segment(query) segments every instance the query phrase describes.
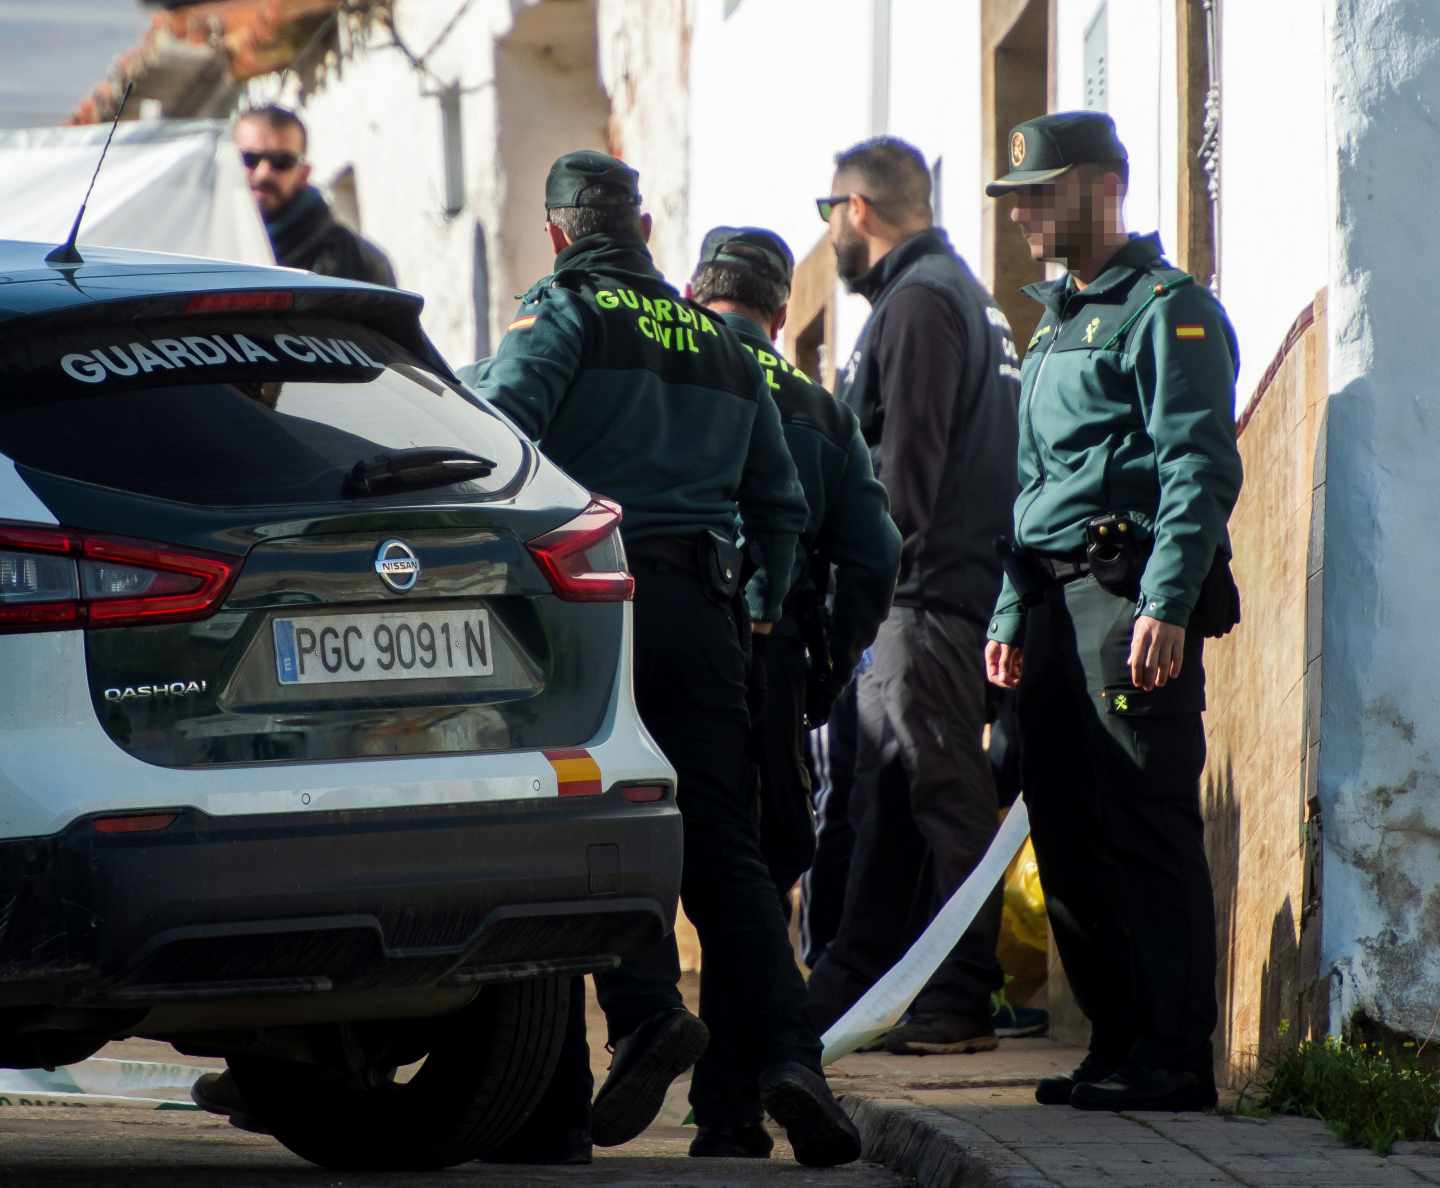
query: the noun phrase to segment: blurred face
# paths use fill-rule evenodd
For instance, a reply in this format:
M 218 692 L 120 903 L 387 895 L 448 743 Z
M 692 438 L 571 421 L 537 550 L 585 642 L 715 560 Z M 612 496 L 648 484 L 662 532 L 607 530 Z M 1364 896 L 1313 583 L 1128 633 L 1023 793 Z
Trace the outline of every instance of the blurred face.
M 828 238 L 835 253 L 838 276 L 848 284 L 862 277 L 870 268 L 868 242 L 854 226 L 850 216 L 850 202 L 840 201 L 831 208 L 828 224 Z M 852 187 L 858 184 L 854 179 L 837 173 L 832 181 L 831 193 L 836 197 L 856 192 Z
M 1120 180 L 1112 173 L 1104 173 L 1092 167 L 1080 167 L 1070 171 L 1046 186 L 1029 186 L 1017 191 L 1008 217 L 1018 225 L 1030 248 L 1030 255 L 1038 261 L 1055 261 L 1061 264 L 1089 259 L 1108 228 L 1120 225 Z
M 235 142 L 242 156 L 249 188 L 263 215 L 271 216 L 288 204 L 309 182 L 310 166 L 303 161 L 302 135 L 299 129 L 292 127 L 277 129 L 260 119 L 242 119 L 235 127 Z

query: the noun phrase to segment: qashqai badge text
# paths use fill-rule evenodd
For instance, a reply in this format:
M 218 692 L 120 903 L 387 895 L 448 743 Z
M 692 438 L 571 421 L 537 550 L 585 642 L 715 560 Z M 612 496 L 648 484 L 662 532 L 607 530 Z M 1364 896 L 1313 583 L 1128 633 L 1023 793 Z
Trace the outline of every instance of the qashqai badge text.
M 390 539 L 381 544 L 377 552 L 374 567 L 382 582 L 390 589 L 402 593 L 407 592 L 414 587 L 420 575 L 421 567 L 415 552 L 405 543 L 397 539 Z

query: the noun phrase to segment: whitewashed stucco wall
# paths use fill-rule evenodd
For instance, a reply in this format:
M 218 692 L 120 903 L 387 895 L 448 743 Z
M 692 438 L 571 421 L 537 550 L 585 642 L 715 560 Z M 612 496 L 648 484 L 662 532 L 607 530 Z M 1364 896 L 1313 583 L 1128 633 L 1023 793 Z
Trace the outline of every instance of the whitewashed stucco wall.
M 610 129 L 613 149 L 641 173 L 641 190 L 654 224 L 650 246 L 657 265 L 674 283 L 682 284 L 691 260 L 688 238 L 691 188 L 689 178 L 692 101 L 689 84 L 691 63 L 692 9 L 717 7 L 712 0 L 627 0 L 598 0 L 598 50 L 601 82 L 611 99 Z
M 466 211 L 451 220 L 443 214 L 444 176 L 440 106 L 432 95 L 437 79 L 418 74 L 378 27 L 372 32 L 369 45 L 343 64 L 339 74 L 305 100 L 302 112 L 309 134 L 313 181 L 323 188 L 348 166 L 354 169 L 362 232 L 387 251 L 395 265 L 401 287 L 422 293 L 427 301 L 421 318 L 427 332 L 451 362 L 469 362 L 474 352 L 473 267 L 473 226 L 477 217 L 488 226 L 498 225 L 498 186 L 493 159 L 495 113 L 493 41 L 512 25 L 510 0 L 482 0 L 467 11 L 427 65 L 434 77 L 463 86 L 462 123 L 466 131 Z M 450 0 L 406 0 L 397 6 L 397 26 L 416 54 L 430 46 L 456 11 Z M 299 97 L 295 80 L 266 75 L 249 85 L 249 103 L 275 101 L 295 106 Z
M 1440 582 L 1440 548 L 1433 528 L 1440 429 L 1434 361 L 1434 316 L 1429 281 L 1440 267 L 1440 235 L 1433 218 L 1434 195 L 1440 191 L 1440 7 L 1431 0 L 1325 0 L 1333 163 L 1333 272 L 1330 291 L 1330 375 L 1323 603 L 1323 684 L 1319 788 L 1324 822 L 1322 972 L 1332 975 L 1332 1028 L 1347 1023 L 1355 1011 L 1418 1036 L 1432 1035 L 1440 1005 L 1440 688 L 1435 610 Z

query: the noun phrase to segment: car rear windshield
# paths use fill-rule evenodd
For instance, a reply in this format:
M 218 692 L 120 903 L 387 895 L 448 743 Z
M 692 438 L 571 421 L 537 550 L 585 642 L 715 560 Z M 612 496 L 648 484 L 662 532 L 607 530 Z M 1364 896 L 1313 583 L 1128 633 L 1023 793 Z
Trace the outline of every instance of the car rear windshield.
M 508 488 L 524 461 L 524 448 L 514 433 L 478 400 L 434 374 L 393 341 L 363 325 L 318 316 L 255 316 L 149 321 L 69 329 L 57 335 L 0 334 L 0 451 L 20 465 L 141 495 L 203 505 L 247 505 L 338 500 L 356 464 L 404 449 L 436 448 L 476 455 L 495 463 L 491 474 L 443 489 L 447 498 L 486 498 Z

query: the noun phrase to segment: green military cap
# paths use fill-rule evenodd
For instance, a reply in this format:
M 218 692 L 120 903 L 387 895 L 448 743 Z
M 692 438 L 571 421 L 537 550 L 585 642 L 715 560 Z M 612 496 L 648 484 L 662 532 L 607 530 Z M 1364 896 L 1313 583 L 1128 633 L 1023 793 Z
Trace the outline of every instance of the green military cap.
M 582 150 L 565 154 L 554 162 L 547 177 L 545 191 L 545 205 L 547 209 L 587 206 L 639 205 L 642 199 L 638 189 L 638 173 L 618 159 L 594 150 Z
M 709 231 L 702 242 L 699 266 L 714 263 L 736 265 L 772 282 L 790 287 L 794 265 L 793 254 L 783 239 L 774 232 L 763 228 L 719 226 Z
M 1047 184 L 1079 165 L 1128 161 L 1128 155 L 1116 132 L 1114 121 L 1105 112 L 1075 111 L 1045 115 L 1019 124 L 1012 129 L 1008 144 L 1010 172 L 986 186 L 986 193 L 993 198 L 1025 186 Z

